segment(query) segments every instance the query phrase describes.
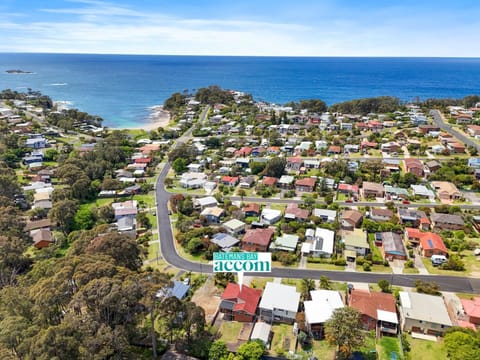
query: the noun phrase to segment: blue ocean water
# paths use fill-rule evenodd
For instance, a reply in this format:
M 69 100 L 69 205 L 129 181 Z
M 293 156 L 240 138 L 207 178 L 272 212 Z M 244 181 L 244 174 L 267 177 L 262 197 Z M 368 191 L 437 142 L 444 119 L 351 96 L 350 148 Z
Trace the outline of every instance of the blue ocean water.
M 283 104 L 291 100 L 320 98 L 330 105 L 337 102 L 359 98 L 384 95 L 396 96 L 404 100 L 453 97 L 457 98 L 480 92 L 480 58 L 365 58 L 333 57 L 311 58 L 285 57 L 245 57 L 120 55 L 0 53 L 0 89 L 9 88 L 20 91 L 29 88 L 41 91 L 56 100 L 71 101 L 73 106 L 104 118 L 104 125 L 115 127 L 137 126 L 147 120 L 149 106 L 161 104 L 173 92 L 189 91 L 214 84 L 251 93 L 255 99 Z M 19 69 L 33 72 L 33 74 L 6 74 L 7 69 Z

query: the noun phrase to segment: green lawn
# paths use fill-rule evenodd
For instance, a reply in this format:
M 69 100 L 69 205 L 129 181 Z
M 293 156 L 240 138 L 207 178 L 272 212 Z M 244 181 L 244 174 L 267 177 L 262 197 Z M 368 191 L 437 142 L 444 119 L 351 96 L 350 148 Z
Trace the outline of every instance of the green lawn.
M 133 199 L 137 201 L 139 207 L 143 207 L 142 206 L 146 208 L 151 208 L 155 206 L 155 199 L 154 194 L 155 193 L 151 192 L 147 194 L 138 195 L 134 195 Z
M 296 353 L 304 357 L 301 358 L 309 358 L 306 356 L 311 355 L 315 356 L 319 360 L 333 360 L 335 357 L 335 346 L 330 345 L 327 341 L 324 340 L 320 341 L 312 341 L 312 344 Z
M 438 360 L 447 359 L 447 355 L 442 342 L 435 342 L 426 340 L 414 339 L 409 335 L 407 335 L 408 342 L 409 342 L 411 347 L 410 356 L 411 359 L 433 359 Z
M 418 274 L 419 272 L 420 271 L 416 268 L 404 268 L 402 273 L 405 274 Z
M 382 265 L 371 264 L 371 271 L 368 272 L 388 273 L 392 273 L 391 267 Z M 363 267 L 364 266 L 356 266 L 356 271 L 359 272 L 364 272 Z
M 384 336 L 378 341 L 377 346 L 377 350 L 380 360 L 391 360 L 391 354 L 394 353 L 397 355 L 397 360 L 402 358 L 400 351 L 400 346 L 398 338 L 394 337 Z
M 300 292 L 301 290 L 301 279 L 294 279 L 282 278 L 281 283 L 286 285 L 295 286 L 297 291 Z
M 264 290 L 263 289 L 265 288 L 267 282 L 272 282 L 273 280 L 273 278 L 258 277 L 256 277 L 251 281 L 250 286 L 251 287 Z
M 273 335 L 270 352 L 275 355 L 278 352 L 287 352 L 295 349 L 296 340 L 293 331 L 293 325 L 281 324 L 279 325 L 274 325 L 272 328 Z
M 224 321 L 221 325 L 219 331 L 221 335 L 220 340 L 221 340 L 227 343 L 233 343 L 237 342 L 238 338 L 239 335 L 243 325 L 239 322 L 231 321 Z
M 149 245 L 147 259 L 149 260 L 154 259 L 158 256 L 159 252 L 159 244 L 157 241 L 156 243 L 152 243 Z
M 464 260 L 466 271 L 441 270 L 438 266 L 434 267 L 431 262 L 430 258 L 422 258 L 422 261 L 426 268 L 430 274 L 442 275 L 459 276 L 464 276 L 469 274 L 472 270 L 472 266 L 473 266 L 477 264 L 472 264 L 471 260 L 468 259 L 468 255 L 462 259 Z M 467 251 L 462 252 L 467 254 Z
M 315 263 L 308 263 L 308 261 L 306 265 L 307 269 L 324 270 L 329 270 L 342 271 L 346 268 L 343 266 L 339 266 L 331 264 Z

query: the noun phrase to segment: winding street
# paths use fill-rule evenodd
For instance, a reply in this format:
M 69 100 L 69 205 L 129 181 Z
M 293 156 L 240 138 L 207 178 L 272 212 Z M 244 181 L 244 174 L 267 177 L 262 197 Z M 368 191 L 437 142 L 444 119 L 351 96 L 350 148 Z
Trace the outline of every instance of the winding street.
M 300 279 L 305 278 L 319 279 L 323 275 L 335 281 L 350 282 L 354 282 L 375 283 L 382 279 L 388 280 L 392 285 L 410 287 L 414 287 L 415 280 L 432 281 L 437 283 L 442 291 L 446 291 L 470 293 L 480 293 L 480 279 L 464 277 L 436 275 L 408 275 L 373 273 L 318 270 L 313 270 L 293 268 L 273 268 L 271 273 L 263 273 L 249 274 L 253 276 L 260 276 L 290 278 Z M 168 202 L 171 194 L 165 190 L 164 183 L 170 169 L 170 164 L 167 162 L 156 179 L 155 194 L 159 237 L 161 253 L 166 262 L 173 266 L 183 270 L 201 273 L 212 273 L 212 264 L 192 262 L 181 257 L 176 250 L 168 208 Z M 180 138 L 176 141 L 176 146 L 178 146 L 187 140 L 190 136 L 192 129 L 190 129 Z M 204 120 L 208 112 L 208 106 L 202 113 L 200 117 L 200 121 Z M 261 199 L 262 202 L 266 199 Z
M 477 148 L 480 152 L 480 145 L 471 139 L 455 130 L 450 125 L 446 123 L 443 116 L 439 110 L 431 110 L 430 113 L 435 124 L 439 126 L 443 130 L 449 133 L 465 144 L 467 146 L 471 146 Z

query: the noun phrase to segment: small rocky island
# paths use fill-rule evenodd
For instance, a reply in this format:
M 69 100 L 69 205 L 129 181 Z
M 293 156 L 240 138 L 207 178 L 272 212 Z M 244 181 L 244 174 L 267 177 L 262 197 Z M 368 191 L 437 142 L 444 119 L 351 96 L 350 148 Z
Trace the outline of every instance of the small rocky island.
M 26 71 L 18 69 L 9 69 L 11 70 L 6 70 L 6 73 L 13 74 L 32 74 L 32 72 L 28 71 Z

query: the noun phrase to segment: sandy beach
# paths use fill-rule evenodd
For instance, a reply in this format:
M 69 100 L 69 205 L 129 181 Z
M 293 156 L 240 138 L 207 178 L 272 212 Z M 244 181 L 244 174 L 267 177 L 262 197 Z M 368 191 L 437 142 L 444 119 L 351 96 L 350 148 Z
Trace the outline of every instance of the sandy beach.
M 138 125 L 134 126 L 116 127 L 112 127 L 112 129 L 132 129 L 136 130 L 141 129 L 147 131 L 155 130 L 161 127 L 165 127 L 169 124 L 170 120 L 170 115 L 169 111 L 163 109 L 163 105 L 156 105 L 149 108 L 150 112 L 146 122 L 138 123 Z
M 169 124 L 170 120 L 170 113 L 166 110 L 164 110 L 162 105 L 157 105 L 150 108 L 150 114 L 148 118 L 148 122 L 138 125 L 138 127 L 133 127 L 136 129 L 143 129 L 147 131 L 154 130 L 160 127 L 165 127 Z

